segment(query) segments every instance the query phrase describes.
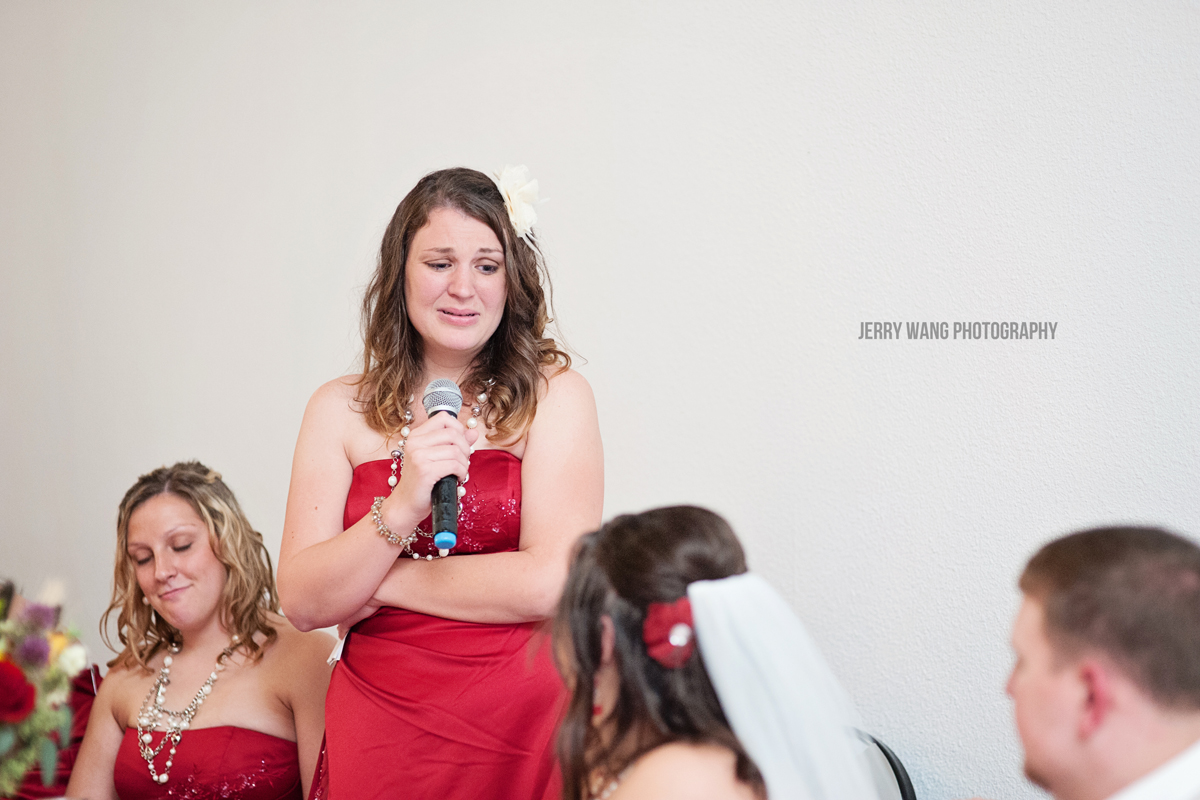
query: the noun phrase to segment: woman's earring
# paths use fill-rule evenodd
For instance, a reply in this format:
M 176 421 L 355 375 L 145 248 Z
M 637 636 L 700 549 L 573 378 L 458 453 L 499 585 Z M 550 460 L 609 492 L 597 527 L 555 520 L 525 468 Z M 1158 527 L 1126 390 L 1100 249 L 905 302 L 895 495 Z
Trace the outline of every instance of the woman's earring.
M 600 687 L 599 675 L 593 677 L 593 697 L 594 701 L 592 709 L 592 715 L 591 722 L 593 726 L 599 723 L 605 715 L 604 705 L 599 701 Z
M 141 599 L 142 604 L 149 607 L 150 603 L 149 599 L 147 596 L 143 595 Z

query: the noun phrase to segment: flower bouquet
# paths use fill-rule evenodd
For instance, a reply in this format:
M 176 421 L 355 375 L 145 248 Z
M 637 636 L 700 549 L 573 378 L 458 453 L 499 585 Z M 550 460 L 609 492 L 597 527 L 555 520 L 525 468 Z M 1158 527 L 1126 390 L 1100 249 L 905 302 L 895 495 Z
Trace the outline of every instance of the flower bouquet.
M 87 665 L 86 652 L 74 633 L 61 631 L 58 626 L 59 608 L 30 602 L 16 608 L 12 583 L 0 582 L 0 797 L 9 797 L 17 791 L 24 776 L 35 763 L 39 763 L 43 780 L 54 781 L 60 743 L 68 741 L 71 724 L 71 710 L 67 703 L 70 680 Z

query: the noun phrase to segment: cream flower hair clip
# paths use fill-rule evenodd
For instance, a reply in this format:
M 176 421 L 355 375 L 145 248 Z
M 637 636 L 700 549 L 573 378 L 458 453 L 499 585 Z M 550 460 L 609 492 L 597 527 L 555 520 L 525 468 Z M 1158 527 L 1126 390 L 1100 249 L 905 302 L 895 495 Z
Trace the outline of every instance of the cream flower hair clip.
M 529 180 L 528 169 L 525 165 L 516 166 L 506 165 L 496 177 L 496 183 L 503 197 L 510 220 L 518 236 L 528 242 L 527 238 L 537 220 L 537 215 L 534 207 L 538 202 L 538 180 Z

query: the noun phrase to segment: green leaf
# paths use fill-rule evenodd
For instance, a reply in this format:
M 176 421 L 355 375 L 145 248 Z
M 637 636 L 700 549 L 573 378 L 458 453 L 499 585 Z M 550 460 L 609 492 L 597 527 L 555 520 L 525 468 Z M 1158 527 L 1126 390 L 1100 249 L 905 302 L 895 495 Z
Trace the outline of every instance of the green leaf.
M 16 733 L 11 725 L 4 725 L 0 727 L 0 756 L 8 753 L 16 742 Z
M 60 743 L 65 746 L 69 743 L 72 725 L 72 712 L 70 706 L 65 706 L 60 709 L 61 719 L 59 726 Z
M 56 777 L 58 753 L 58 748 L 52 740 L 45 738 L 39 744 L 39 758 L 42 781 L 44 786 L 48 787 L 52 785 Z

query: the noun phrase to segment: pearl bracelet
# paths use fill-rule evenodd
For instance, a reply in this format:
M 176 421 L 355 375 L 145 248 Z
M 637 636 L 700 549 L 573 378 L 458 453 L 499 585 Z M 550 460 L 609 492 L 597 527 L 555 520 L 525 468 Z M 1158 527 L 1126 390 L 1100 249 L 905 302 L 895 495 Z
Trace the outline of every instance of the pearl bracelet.
M 372 517 L 376 525 L 378 533 L 391 544 L 396 545 L 404 545 L 411 541 L 411 538 L 407 541 L 392 532 L 383 519 L 381 511 L 382 505 L 386 498 L 382 496 L 375 498 L 371 508 Z

